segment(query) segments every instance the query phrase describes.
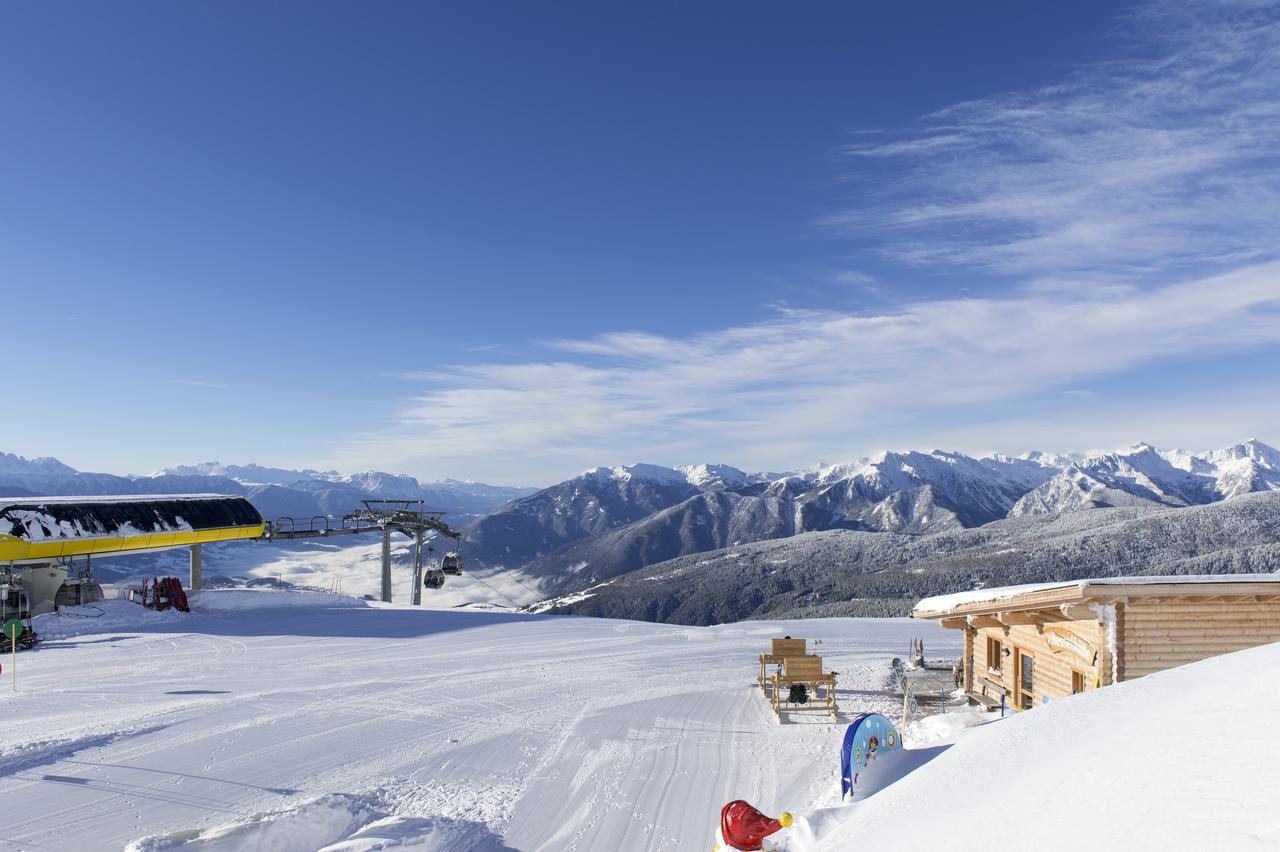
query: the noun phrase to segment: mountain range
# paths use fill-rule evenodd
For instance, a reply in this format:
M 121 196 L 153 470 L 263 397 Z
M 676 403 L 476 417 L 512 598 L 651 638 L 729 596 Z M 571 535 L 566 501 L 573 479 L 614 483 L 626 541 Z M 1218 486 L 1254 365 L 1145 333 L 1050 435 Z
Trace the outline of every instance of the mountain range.
M 221 493 L 247 497 L 269 521 L 284 516 L 307 519 L 317 515 L 339 516 L 360 507 L 362 499 L 423 499 L 428 507 L 446 512 L 459 525 L 535 490 L 450 480 L 423 484 L 408 475 L 369 471 L 345 476 L 333 471 L 291 470 L 250 465 L 224 465 L 214 462 L 164 469 L 145 476 L 124 476 L 79 471 L 53 458 L 28 459 L 0 452 L 0 496 L 24 497 L 29 496 Z
M 472 569 L 505 570 L 548 597 L 541 609 L 695 623 L 765 614 L 901 614 L 913 597 L 989 583 L 1064 579 L 1076 575 L 1241 568 L 1274 571 L 1280 532 L 1280 452 L 1256 439 L 1211 452 L 1161 451 L 1144 442 L 1111 452 L 970 456 L 956 452 L 893 452 L 787 473 L 750 473 L 721 463 L 671 467 L 650 464 L 598 467 L 539 491 L 451 480 L 423 484 L 411 476 L 382 472 L 350 474 L 209 462 L 127 477 L 81 472 L 52 458 L 27 459 L 0 453 L 0 493 L 12 496 L 221 492 L 247 496 L 267 518 L 344 514 L 369 497 L 422 499 L 465 529 L 464 554 Z
M 1125 507 L 1012 517 L 969 529 L 952 529 L 925 536 L 840 530 L 814 532 L 676 557 L 537 604 L 530 611 L 692 624 L 715 624 L 754 618 L 905 616 L 917 600 L 932 595 L 990 586 L 1063 581 L 1094 576 L 1112 576 L 1273 572 L 1280 568 L 1280 491 L 1241 495 L 1209 504 L 1178 508 Z
M 785 474 L 751 474 L 723 465 L 671 468 L 645 464 L 594 468 L 574 478 L 516 500 L 470 523 L 466 546 L 473 561 L 524 571 L 553 593 L 579 590 L 669 559 L 750 542 L 779 539 L 814 531 L 841 530 L 923 536 L 979 527 L 999 520 L 1116 507 L 1154 510 L 1211 504 L 1244 494 L 1280 489 L 1280 452 L 1255 440 L 1212 452 L 1160 451 L 1145 442 L 1114 452 L 973 457 L 954 452 L 886 452 L 851 462 Z

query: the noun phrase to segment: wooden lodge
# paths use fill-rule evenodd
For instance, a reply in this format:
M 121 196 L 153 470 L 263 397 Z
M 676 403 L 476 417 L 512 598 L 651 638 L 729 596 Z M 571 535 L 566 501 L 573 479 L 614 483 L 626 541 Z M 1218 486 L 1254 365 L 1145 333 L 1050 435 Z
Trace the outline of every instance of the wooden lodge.
M 1105 578 L 977 590 L 925 599 L 914 608 L 912 617 L 936 620 L 945 627 L 964 630 L 963 687 L 971 700 L 993 708 L 1002 704 L 1023 710 L 1083 691 L 1128 680 L 1209 657 L 1280 640 L 1280 574 Z

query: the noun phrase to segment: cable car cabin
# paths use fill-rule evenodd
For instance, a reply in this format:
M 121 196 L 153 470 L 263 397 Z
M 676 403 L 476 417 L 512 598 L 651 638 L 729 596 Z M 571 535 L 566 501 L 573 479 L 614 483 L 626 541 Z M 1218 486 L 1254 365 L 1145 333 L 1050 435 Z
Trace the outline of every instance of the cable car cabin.
M 460 576 L 463 572 L 463 564 L 460 556 L 456 551 L 452 551 L 445 554 L 442 559 L 441 566 L 441 570 L 445 575 Z
M 187 495 L 0 498 L 0 565 L 21 572 L 21 582 L 29 597 L 32 615 L 55 610 L 57 595 L 67 581 L 68 562 L 75 557 L 192 546 L 194 575 L 199 544 L 262 536 L 265 521 L 245 498 L 212 494 Z M 68 589 L 62 597 L 80 599 L 93 596 L 92 588 Z
M 443 573 L 427 572 L 423 579 L 423 584 L 425 588 L 432 589 L 437 589 L 442 588 L 445 582 L 445 576 Z
M 1216 655 L 1280 641 L 1280 574 L 1252 574 L 1105 578 L 977 590 L 925 599 L 916 604 L 911 617 L 936 620 L 944 627 L 964 630 L 963 687 L 971 702 L 1023 710 L 1084 691 L 1135 678 Z
M 76 577 L 68 577 L 61 585 L 57 591 L 55 598 L 55 608 L 59 609 L 65 606 L 77 606 L 95 603 L 104 599 L 102 586 L 87 574 Z

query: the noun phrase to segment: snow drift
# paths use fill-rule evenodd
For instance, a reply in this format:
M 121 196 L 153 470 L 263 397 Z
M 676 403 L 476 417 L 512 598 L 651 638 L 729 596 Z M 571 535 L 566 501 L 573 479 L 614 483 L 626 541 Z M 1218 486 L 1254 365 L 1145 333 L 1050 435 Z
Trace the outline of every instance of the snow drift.
M 1019 849 L 1128 849 L 1269 851 L 1280 847 L 1280 784 L 1276 783 L 1276 760 L 1280 753 L 1280 727 L 1275 726 L 1275 700 L 1280 694 L 1280 643 L 1218 657 L 1074 697 L 968 731 L 955 744 L 920 769 L 868 799 L 845 808 L 796 816 L 828 825 L 812 843 L 793 837 L 787 845 L 791 851 L 870 849 L 978 849 L 990 846 L 990 824 L 1017 836 Z

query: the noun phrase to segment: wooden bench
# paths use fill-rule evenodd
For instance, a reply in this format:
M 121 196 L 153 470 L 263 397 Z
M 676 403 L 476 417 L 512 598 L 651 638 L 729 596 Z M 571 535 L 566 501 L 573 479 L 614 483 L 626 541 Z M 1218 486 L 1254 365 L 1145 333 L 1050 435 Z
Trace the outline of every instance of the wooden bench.
M 990 710 L 999 708 L 1002 698 L 1007 698 L 1008 691 L 1003 684 L 995 682 L 984 676 L 978 679 L 977 689 L 966 692 L 966 696 L 970 701 L 975 702 Z
M 806 639 L 776 638 L 771 640 L 771 651 L 767 654 L 759 654 L 759 661 L 760 666 L 758 682 L 762 690 L 766 689 L 769 679 L 766 670 L 767 665 L 782 665 L 786 657 L 806 656 Z
M 989 710 L 999 709 L 1000 701 L 988 695 L 979 692 L 969 691 L 965 695 L 971 702 L 979 704 Z
M 809 712 L 830 713 L 833 720 L 839 716 L 835 698 L 836 674 L 823 672 L 822 658 L 814 655 L 784 657 L 781 671 L 771 677 L 772 695 L 771 701 L 775 713 L 780 719 L 783 712 Z M 790 701 L 792 686 L 804 686 L 806 701 L 802 703 Z

